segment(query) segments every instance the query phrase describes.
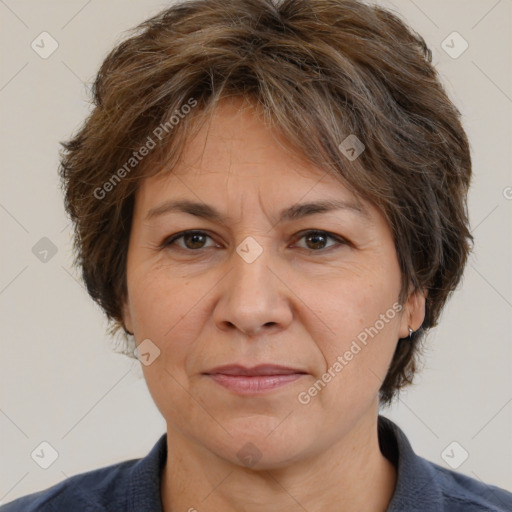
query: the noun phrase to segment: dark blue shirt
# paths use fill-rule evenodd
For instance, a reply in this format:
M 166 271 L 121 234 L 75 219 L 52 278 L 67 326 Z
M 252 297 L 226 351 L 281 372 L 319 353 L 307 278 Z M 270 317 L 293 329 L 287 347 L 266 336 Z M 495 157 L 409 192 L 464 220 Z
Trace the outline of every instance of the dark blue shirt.
M 73 476 L 48 489 L 19 498 L 1 507 L 0 512 L 162 512 L 160 492 L 160 479 L 167 455 L 166 436 L 164 433 L 146 457 L 127 461 Z M 512 493 L 444 468 L 415 454 L 403 431 L 387 418 L 379 416 L 379 441 L 383 454 L 397 466 L 397 484 L 387 512 L 512 512 Z

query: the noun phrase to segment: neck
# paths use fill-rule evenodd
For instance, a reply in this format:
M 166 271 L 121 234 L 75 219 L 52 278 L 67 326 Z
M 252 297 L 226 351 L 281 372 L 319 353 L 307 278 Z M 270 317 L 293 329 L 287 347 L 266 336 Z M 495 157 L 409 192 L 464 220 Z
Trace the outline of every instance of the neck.
M 382 454 L 379 447 L 377 429 L 377 413 L 371 417 L 362 419 L 353 429 L 326 452 L 271 470 L 255 470 L 240 466 L 215 455 L 169 428 L 167 435 L 168 457 L 162 476 L 162 500 L 164 512 L 188 511 L 211 512 L 221 510 L 225 512 L 235 512 L 243 507 L 246 512 L 279 512 L 283 510 L 302 512 L 353 512 L 363 510 L 367 512 L 385 512 L 390 501 L 396 484 L 396 469 Z

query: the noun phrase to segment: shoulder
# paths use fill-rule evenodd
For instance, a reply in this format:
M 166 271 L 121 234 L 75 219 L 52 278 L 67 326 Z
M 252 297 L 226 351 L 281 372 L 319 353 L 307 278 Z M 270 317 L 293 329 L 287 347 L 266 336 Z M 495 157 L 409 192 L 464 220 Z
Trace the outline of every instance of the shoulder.
M 50 488 L 21 497 L 0 507 L 0 512 L 50 512 L 68 510 L 79 512 L 106 511 L 108 506 L 119 506 L 121 511 L 126 508 L 122 491 L 127 487 L 130 470 L 137 461 L 136 459 L 79 474 L 68 478 Z
M 129 460 L 73 476 L 45 490 L 27 495 L 17 499 L 0 507 L 0 512 L 60 512 L 64 511 L 83 512 L 106 512 L 110 511 L 121 512 L 161 512 L 160 485 L 161 471 L 165 464 L 167 453 L 166 434 L 163 434 L 150 451 L 144 458 Z
M 439 484 L 446 510 L 456 512 L 460 511 L 469 512 L 508 512 L 512 511 L 512 493 L 493 485 L 487 484 L 475 478 L 447 469 L 429 461 L 424 461 L 431 466 Z
M 397 425 L 387 418 L 379 415 L 379 440 L 382 453 L 397 467 L 397 480 L 395 490 L 388 508 L 388 512 L 512 512 L 512 493 L 463 474 L 443 467 L 416 454 L 405 434 Z

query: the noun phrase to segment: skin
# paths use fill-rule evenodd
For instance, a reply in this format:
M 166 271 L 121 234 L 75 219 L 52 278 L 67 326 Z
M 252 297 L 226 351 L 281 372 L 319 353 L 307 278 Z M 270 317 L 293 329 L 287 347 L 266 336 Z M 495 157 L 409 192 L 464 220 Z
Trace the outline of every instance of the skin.
M 352 194 L 337 180 L 285 148 L 276 133 L 266 127 L 255 109 L 238 99 L 221 101 L 210 120 L 187 144 L 182 160 L 171 172 L 144 179 L 137 192 L 127 263 L 128 298 L 124 310 L 124 323 L 139 343 L 148 338 L 160 349 L 160 355 L 143 369 L 148 388 L 167 425 L 168 458 L 162 477 L 161 495 L 164 511 L 278 512 L 286 511 L 385 511 L 396 485 L 396 469 L 380 452 L 377 434 L 378 392 L 399 338 L 408 337 L 408 326 L 416 330 L 424 320 L 425 300 L 419 292 L 411 293 L 401 312 L 389 321 L 308 404 L 299 403 L 298 394 L 308 390 L 350 347 L 353 340 L 397 303 L 401 276 L 390 228 L 380 210 Z M 215 383 L 204 372 L 216 366 L 234 363 L 252 366 L 263 363 L 280 364 L 302 369 L 308 373 L 292 383 L 258 396 L 242 396 Z M 279 211 L 294 204 L 328 199 L 343 200 L 365 207 L 368 217 L 349 209 L 339 209 L 278 223 Z M 148 212 L 168 200 L 180 198 L 210 204 L 227 217 L 226 224 L 181 212 L 170 212 L 147 219 Z M 263 252 L 250 264 L 235 250 L 248 235 L 257 241 Z M 261 458 L 247 466 L 237 455 L 250 441 Z M 188 229 L 205 231 L 203 238 L 184 237 L 167 246 L 162 243 L 172 235 Z M 305 230 L 327 231 L 318 241 Z M 327 234 L 345 238 L 345 244 Z

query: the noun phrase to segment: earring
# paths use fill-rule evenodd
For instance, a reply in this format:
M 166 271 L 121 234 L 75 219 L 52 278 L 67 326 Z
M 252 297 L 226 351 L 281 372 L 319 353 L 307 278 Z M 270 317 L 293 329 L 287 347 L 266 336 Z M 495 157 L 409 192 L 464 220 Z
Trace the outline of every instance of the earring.
M 407 328 L 409 329 L 409 340 L 413 339 L 412 338 L 412 334 L 414 333 L 414 331 L 411 327 Z

